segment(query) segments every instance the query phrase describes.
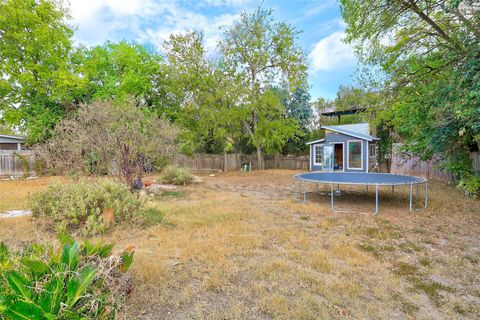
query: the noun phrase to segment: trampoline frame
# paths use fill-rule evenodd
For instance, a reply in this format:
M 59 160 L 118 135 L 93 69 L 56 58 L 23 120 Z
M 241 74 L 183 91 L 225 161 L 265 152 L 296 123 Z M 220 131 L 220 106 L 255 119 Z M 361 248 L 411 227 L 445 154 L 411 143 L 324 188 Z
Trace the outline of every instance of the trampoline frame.
M 313 171 L 314 172 L 302 173 L 294 175 L 294 195 L 295 197 L 296 185 L 295 181 L 303 181 L 303 203 L 307 203 L 307 182 L 311 182 L 316 184 L 316 192 L 318 192 L 318 184 L 330 185 L 330 200 L 331 210 L 335 213 L 342 213 L 340 212 L 369 214 L 370 213 L 351 210 L 336 210 L 334 204 L 334 185 L 337 185 L 338 190 L 340 185 L 364 185 L 366 188 L 367 193 L 368 191 L 368 186 L 375 186 L 375 208 L 373 215 L 378 214 L 379 208 L 379 186 L 392 186 L 392 195 L 393 195 L 395 186 L 409 186 L 409 208 L 412 213 L 413 209 L 413 186 L 416 185 L 416 199 L 418 202 L 419 196 L 419 185 L 425 184 L 425 193 L 424 208 L 428 208 L 428 179 L 422 177 L 403 175 L 384 173 L 347 172 L 335 172 Z M 350 182 L 328 181 L 324 181 L 316 179 L 307 179 L 300 176 L 312 173 L 346 174 L 381 175 L 387 175 L 414 178 L 415 181 L 405 182 L 392 182 L 388 183 L 368 182 Z

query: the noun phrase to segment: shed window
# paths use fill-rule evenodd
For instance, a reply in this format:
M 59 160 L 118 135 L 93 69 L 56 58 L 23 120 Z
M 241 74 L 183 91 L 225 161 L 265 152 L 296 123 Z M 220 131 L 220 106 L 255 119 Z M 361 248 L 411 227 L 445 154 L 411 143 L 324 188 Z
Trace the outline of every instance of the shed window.
M 363 168 L 362 157 L 363 146 L 362 141 L 356 140 L 351 140 L 353 141 L 348 141 L 348 169 L 359 169 L 361 170 Z
M 369 157 L 376 157 L 376 145 L 374 144 L 370 144 L 369 147 Z
M 314 164 L 317 165 L 322 165 L 323 161 L 323 146 L 319 145 L 315 145 L 314 148 Z

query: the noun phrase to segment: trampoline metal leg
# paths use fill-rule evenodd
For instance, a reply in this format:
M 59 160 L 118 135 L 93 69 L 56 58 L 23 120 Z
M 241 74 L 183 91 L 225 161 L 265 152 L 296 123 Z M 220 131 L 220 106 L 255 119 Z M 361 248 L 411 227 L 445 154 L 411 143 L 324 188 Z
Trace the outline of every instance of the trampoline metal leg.
M 410 211 L 412 211 L 413 205 L 413 184 L 410 184 L 410 207 L 409 205 Z
M 378 185 L 376 185 L 376 203 L 374 215 L 378 214 L 378 207 L 379 203 L 378 198 Z
M 428 206 L 428 182 L 425 182 L 425 208 L 429 207 Z
M 418 204 L 419 196 L 419 184 L 416 184 L 416 201 Z
M 391 192 L 393 196 L 394 193 L 394 185 L 392 185 L 392 191 Z
M 316 193 L 318 193 L 318 183 L 316 183 Z
M 307 200 L 306 185 L 306 181 L 304 181 L 303 184 L 303 194 L 304 202 L 305 204 Z
M 334 212 L 334 201 L 333 190 L 333 186 L 331 183 L 330 187 L 331 185 L 331 208 Z

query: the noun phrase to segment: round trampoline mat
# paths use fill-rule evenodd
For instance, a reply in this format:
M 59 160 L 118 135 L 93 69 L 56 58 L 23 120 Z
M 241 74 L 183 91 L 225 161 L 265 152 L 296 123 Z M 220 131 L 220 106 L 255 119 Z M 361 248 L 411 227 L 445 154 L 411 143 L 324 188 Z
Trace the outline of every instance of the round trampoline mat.
M 389 186 L 402 185 L 421 184 L 427 182 L 427 179 L 421 177 L 384 173 L 344 172 L 309 172 L 295 175 L 295 178 L 301 180 L 305 181 L 329 184 L 344 184 L 375 185 L 385 185 Z

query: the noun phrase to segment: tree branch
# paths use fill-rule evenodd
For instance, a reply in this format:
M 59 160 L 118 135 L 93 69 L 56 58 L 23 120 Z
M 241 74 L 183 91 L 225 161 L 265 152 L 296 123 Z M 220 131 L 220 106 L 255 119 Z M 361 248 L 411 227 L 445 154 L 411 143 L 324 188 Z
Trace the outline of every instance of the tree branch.
M 478 40 L 480 40 L 480 30 L 477 29 L 461 12 L 459 8 L 457 7 L 454 11 L 454 13 L 465 25 L 468 29 L 472 31 L 477 39 Z
M 447 34 L 443 29 L 424 12 L 418 7 L 416 3 L 412 0 L 407 1 L 403 0 L 398 0 L 401 4 L 409 9 L 419 16 L 422 20 L 429 24 L 439 35 L 441 37 L 445 40 L 450 43 L 452 43 L 456 50 L 460 51 L 464 51 L 462 47 Z

